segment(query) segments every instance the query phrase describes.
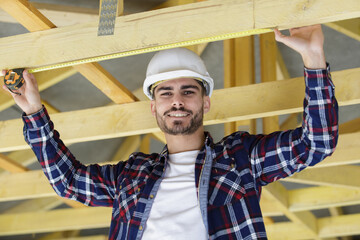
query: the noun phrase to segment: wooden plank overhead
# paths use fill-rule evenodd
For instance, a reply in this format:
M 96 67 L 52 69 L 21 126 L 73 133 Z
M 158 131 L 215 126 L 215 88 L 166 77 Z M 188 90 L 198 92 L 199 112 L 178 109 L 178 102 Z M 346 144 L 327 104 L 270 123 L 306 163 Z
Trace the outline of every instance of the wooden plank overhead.
M 226 89 L 215 90 L 212 99 L 212 108 L 209 113 L 205 115 L 205 125 L 277 115 L 302 111 L 302 103 L 304 95 L 304 82 L 302 77 L 292 79 Z M 155 120 L 151 114 L 150 109 L 150 105 L 148 101 L 142 101 L 133 103 L 82 110 L 51 115 L 57 129 L 62 133 L 62 139 L 67 143 L 71 143 L 141 134 L 159 131 Z M 358 81 L 360 73 L 360 68 L 345 70 L 331 73 L 337 88 L 337 97 L 340 105 L 348 105 L 355 104 L 360 102 L 360 85 Z M 22 124 L 21 119 L 0 122 L 0 152 L 5 152 L 29 148 L 25 142 L 21 132 Z M 238 101 L 245 104 L 248 108 L 237 108 Z M 103 123 L 102 128 L 97 128 L 99 122 Z M 90 113 L 93 118 L 88 118 Z M 222 106 L 228 106 L 226 109 Z M 261 102 L 264 104 L 257 104 Z
M 360 17 L 360 8 L 358 0 L 345 0 L 340 3 L 336 0 L 326 0 L 312 1 L 307 4 L 300 0 L 293 0 L 291 6 L 297 6 L 291 8 L 286 0 L 277 1 L 267 0 L 245 0 L 241 1 L 225 0 L 213 0 L 162 9 L 119 17 L 116 22 L 115 34 L 105 39 L 96 37 L 97 27 L 97 22 L 82 24 L 60 28 L 47 31 L 37 32 L 10 37 L 0 39 L 0 52 L 11 57 L 5 62 L 0 62 L 0 68 L 31 67 L 46 65 L 75 60 L 98 56 L 131 50 L 172 43 L 252 29 L 279 27 L 286 28 Z M 58 49 L 62 50 L 62 54 L 58 54 Z
M 134 102 L 136 98 L 133 94 L 99 64 L 97 63 L 89 63 L 75 66 L 75 69 L 81 73 L 85 77 L 99 89 L 114 102 L 119 104 L 122 103 Z M 26 0 L 0 0 L 1 6 L 5 11 L 11 15 L 20 23 L 31 32 L 36 32 L 56 28 L 56 26 L 42 14 L 30 3 Z M 59 55 L 63 55 L 58 53 L 60 45 L 54 45 L 51 47 L 55 52 L 52 54 Z M 42 46 L 38 46 L 37 50 L 42 49 Z M 9 66 L 1 68 L 2 69 L 9 69 Z M 18 57 L 18 61 L 24 57 Z M 43 56 L 45 52 L 41 51 L 40 51 Z M 27 66 L 25 63 L 22 67 Z

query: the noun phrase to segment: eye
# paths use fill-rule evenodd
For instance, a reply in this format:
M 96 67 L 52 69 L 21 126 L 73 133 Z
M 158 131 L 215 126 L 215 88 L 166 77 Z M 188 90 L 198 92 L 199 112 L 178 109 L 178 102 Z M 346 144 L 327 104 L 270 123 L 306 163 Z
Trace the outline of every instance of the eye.
M 171 92 L 164 92 L 159 95 L 161 96 L 165 96 L 163 97 L 170 96 L 173 94 Z
M 189 90 L 183 92 L 184 95 L 190 95 L 195 93 L 192 91 L 187 91 Z

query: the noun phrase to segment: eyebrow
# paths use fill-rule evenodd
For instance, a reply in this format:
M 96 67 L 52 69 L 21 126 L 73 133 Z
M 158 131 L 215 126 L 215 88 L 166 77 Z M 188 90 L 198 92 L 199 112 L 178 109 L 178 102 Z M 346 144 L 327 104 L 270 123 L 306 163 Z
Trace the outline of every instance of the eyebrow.
M 200 90 L 200 88 L 198 86 L 194 85 L 190 84 L 192 85 L 183 85 L 179 88 L 182 90 L 191 89 L 195 89 Z M 173 87 L 169 86 L 165 86 L 161 87 L 158 87 L 154 90 L 157 92 L 162 91 L 173 90 Z
M 173 87 L 156 87 L 155 91 L 158 92 L 163 90 L 167 91 L 168 90 L 173 90 Z
M 181 86 L 181 88 L 182 90 L 187 89 L 195 89 L 200 90 L 200 88 L 198 86 L 194 85 L 185 85 Z

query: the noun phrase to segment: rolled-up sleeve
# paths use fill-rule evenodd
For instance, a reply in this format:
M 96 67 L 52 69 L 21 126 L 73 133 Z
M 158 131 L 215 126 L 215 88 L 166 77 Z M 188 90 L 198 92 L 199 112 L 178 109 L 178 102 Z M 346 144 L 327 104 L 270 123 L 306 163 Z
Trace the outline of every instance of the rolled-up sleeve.
M 337 143 L 338 135 L 338 106 L 334 92 L 334 85 L 331 78 L 329 64 L 326 69 L 322 69 L 314 70 L 305 68 L 304 73 L 306 89 L 305 92 L 303 117 L 302 126 L 296 129 L 282 132 L 277 132 L 267 135 L 256 135 L 251 145 L 250 158 L 254 176 L 258 184 L 262 186 L 279 179 L 287 177 L 302 170 L 306 167 L 315 165 L 334 152 Z

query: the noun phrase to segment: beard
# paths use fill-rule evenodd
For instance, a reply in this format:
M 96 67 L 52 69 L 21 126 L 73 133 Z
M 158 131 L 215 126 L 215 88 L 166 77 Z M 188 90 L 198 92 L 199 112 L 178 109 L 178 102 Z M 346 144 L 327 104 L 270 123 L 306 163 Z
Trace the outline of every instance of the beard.
M 182 107 L 180 108 L 176 108 L 174 107 L 164 113 L 163 118 L 157 111 L 156 114 L 156 120 L 159 127 L 163 132 L 172 135 L 189 135 L 194 133 L 195 132 L 202 126 L 203 122 L 203 107 L 201 107 L 199 111 L 194 114 L 191 110 L 188 110 Z M 181 120 L 176 120 L 172 122 L 172 126 L 170 126 L 166 123 L 164 119 L 166 115 L 173 111 L 181 111 L 186 112 L 192 115 L 192 117 L 189 124 L 188 125 L 184 125 L 185 123 Z

